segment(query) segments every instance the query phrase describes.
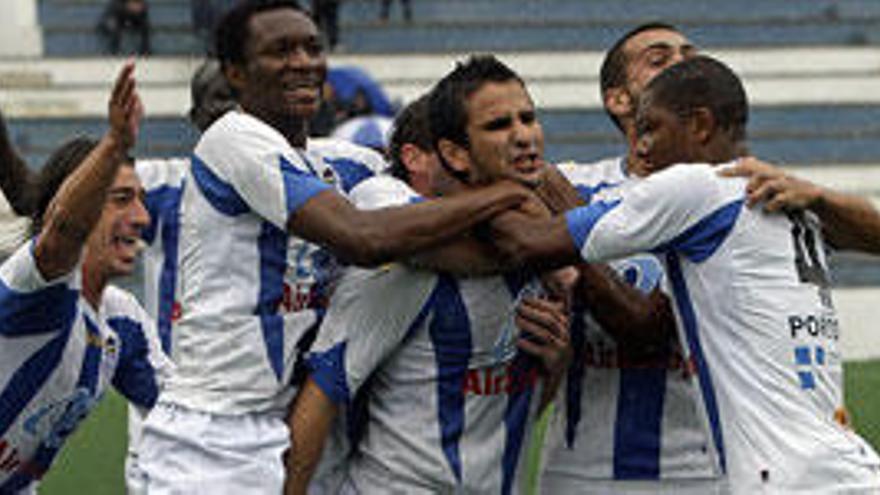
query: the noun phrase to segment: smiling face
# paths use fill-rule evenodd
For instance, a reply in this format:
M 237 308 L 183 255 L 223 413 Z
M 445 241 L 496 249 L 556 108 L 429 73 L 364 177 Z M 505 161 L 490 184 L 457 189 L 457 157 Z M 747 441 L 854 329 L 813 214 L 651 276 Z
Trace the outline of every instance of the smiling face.
M 539 183 L 545 170 L 543 158 L 544 139 L 542 127 L 538 121 L 532 100 L 520 81 L 512 80 L 502 82 L 487 82 L 469 96 L 466 107 L 468 117 L 466 128 L 469 145 L 465 160 L 470 182 L 484 184 L 506 178 L 534 186 Z
M 310 118 L 319 109 L 322 86 L 326 75 L 326 59 L 319 32 L 313 21 L 302 12 L 286 7 L 255 13 L 248 22 L 248 35 L 244 50 L 244 63 L 230 67 L 227 76 L 239 95 L 239 102 L 246 111 L 270 123 L 279 123 Z
M 131 274 L 135 267 L 136 259 L 142 245 L 142 231 L 149 224 L 150 218 L 143 201 L 144 191 L 132 165 L 122 165 L 119 169 L 112 185 L 108 192 L 101 216 L 87 240 L 87 270 L 98 271 L 104 280 Z

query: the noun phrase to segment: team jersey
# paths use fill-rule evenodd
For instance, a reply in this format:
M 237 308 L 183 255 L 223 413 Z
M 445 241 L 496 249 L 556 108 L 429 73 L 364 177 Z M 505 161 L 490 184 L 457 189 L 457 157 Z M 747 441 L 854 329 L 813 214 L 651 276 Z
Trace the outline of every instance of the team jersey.
M 349 464 L 349 481 L 358 493 L 512 493 L 528 422 L 533 418 L 538 376 L 537 361 L 517 351 L 514 310 L 521 292 L 533 290 L 533 282 L 518 276 L 460 279 L 444 274 L 416 271 L 394 264 L 378 270 L 351 269 L 337 288 L 309 359 L 313 379 L 335 402 L 349 406 L 356 393 L 365 392 L 366 407 L 364 433 Z M 374 200 L 380 206 L 414 200 L 405 187 L 394 185 L 392 179 L 383 176 L 363 183 L 352 196 L 361 207 Z
M 0 262 L 11 255 L 26 240 L 30 222 L 28 218 L 17 215 L 8 201 L 2 190 L 0 190 Z
M 879 490 L 878 456 L 859 436 L 834 420 L 843 408 L 842 383 L 842 358 L 838 349 L 838 321 L 831 300 L 821 235 L 815 217 L 808 214 L 770 215 L 744 206 L 745 180 L 718 177 L 718 167 L 702 164 L 677 165 L 631 185 L 625 185 L 566 215 L 569 233 L 585 261 L 598 261 L 651 251 L 663 257 L 672 292 L 681 341 L 686 345 L 688 367 L 695 373 L 701 400 L 700 414 L 711 436 L 710 451 L 727 475 L 734 493 L 826 493 L 832 490 Z
M 347 143 L 316 144 L 304 150 L 294 149 L 276 129 L 245 113 L 233 110 L 216 121 L 204 134 L 197 145 L 187 171 L 181 201 L 177 283 L 181 310 L 171 338 L 171 353 L 177 368 L 163 393 L 162 400 L 196 410 L 222 414 L 239 414 L 268 411 L 283 412 L 295 390 L 289 384 L 297 357 L 310 340 L 326 304 L 326 291 L 336 271 L 332 257 L 325 251 L 286 232 L 287 221 L 312 197 L 334 187 L 343 192 L 384 164 L 377 154 Z
M 573 493 L 597 480 L 703 479 L 716 476 L 721 472 L 708 455 L 709 440 L 697 414 L 699 402 L 694 389 L 693 378 L 686 370 L 680 349 L 674 337 L 667 347 L 649 355 L 619 345 L 612 336 L 605 332 L 588 311 L 574 316 L 571 331 L 575 357 L 560 392 L 544 443 L 541 476 L 542 487 L 549 493 Z M 590 164 L 561 164 L 558 168 L 578 190 L 586 202 L 626 183 L 640 180 L 625 173 L 625 158 L 617 157 Z M 609 263 L 623 280 L 645 293 L 665 289 L 661 261 L 649 252 Z
M 33 242 L 22 247 L 0 267 L 0 427 L 0 493 L 16 492 L 23 489 L 46 472 L 63 443 L 101 398 L 110 383 L 131 402 L 143 408 L 151 408 L 156 400 L 160 378 L 156 372 L 163 367 L 157 341 L 151 337 L 151 321 L 131 294 L 112 286 L 105 287 L 99 311 L 95 311 L 82 296 L 79 267 L 67 275 L 51 281 L 44 280 L 37 268 L 33 253 Z

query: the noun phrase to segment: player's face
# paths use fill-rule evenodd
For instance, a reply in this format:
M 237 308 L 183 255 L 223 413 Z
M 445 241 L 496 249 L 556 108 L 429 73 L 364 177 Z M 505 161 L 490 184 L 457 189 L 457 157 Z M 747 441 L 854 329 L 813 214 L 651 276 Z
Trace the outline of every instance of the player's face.
M 637 147 L 638 156 L 647 163 L 651 172 L 660 170 L 676 163 L 684 163 L 694 161 L 695 156 L 692 151 L 694 147 L 688 131 L 688 118 L 676 114 L 663 106 L 654 103 L 651 92 L 646 92 L 641 99 L 637 114 L 636 123 L 638 136 Z
M 542 128 L 537 118 L 533 103 L 527 91 L 519 81 L 511 80 L 503 82 L 487 82 L 472 94 L 467 101 L 468 122 L 466 129 L 469 142 L 470 177 L 472 182 L 485 184 L 504 178 L 515 180 L 530 185 L 539 184 L 545 170 L 543 158 L 544 139 Z
M 288 8 L 279 8 L 258 13 L 250 19 L 248 40 L 245 47 L 245 63 L 242 69 L 242 81 L 237 83 L 242 106 L 248 111 L 270 122 L 284 121 L 291 118 L 308 119 L 319 109 L 322 87 L 326 74 L 326 60 L 324 50 L 318 30 L 313 21 L 304 13 Z
M 697 49 L 682 34 L 675 31 L 664 29 L 653 29 L 644 31 L 629 39 L 624 46 L 627 61 L 626 70 L 627 81 L 626 88 L 633 103 L 637 102 L 643 90 L 657 75 L 670 66 L 697 55 Z
M 113 184 L 108 193 L 100 218 L 88 240 L 87 251 L 89 258 L 94 261 L 88 264 L 93 269 L 101 270 L 107 278 L 130 274 L 134 270 L 136 259 L 142 245 L 141 235 L 143 229 L 149 225 L 150 217 L 143 203 L 144 191 L 132 166 L 124 165 L 119 168 Z

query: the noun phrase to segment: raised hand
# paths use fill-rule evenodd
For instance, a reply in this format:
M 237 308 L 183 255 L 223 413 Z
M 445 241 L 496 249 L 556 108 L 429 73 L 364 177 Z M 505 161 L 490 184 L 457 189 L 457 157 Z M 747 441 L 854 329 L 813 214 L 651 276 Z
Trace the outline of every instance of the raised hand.
M 134 75 L 135 65 L 133 60 L 129 60 L 123 66 L 116 78 L 108 105 L 108 117 L 111 135 L 122 149 L 129 149 L 135 144 L 143 113 L 143 106 L 136 88 L 136 81 Z

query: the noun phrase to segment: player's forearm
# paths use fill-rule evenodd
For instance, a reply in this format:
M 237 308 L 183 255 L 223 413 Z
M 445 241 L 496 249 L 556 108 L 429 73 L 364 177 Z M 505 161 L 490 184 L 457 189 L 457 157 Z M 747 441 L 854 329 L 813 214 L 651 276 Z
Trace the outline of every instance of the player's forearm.
M 810 210 L 817 214 L 822 222 L 827 241 L 837 248 L 845 250 L 854 250 L 876 254 L 880 254 L 880 213 L 867 199 L 826 189 L 822 189 L 821 193 L 810 206 Z
M 321 457 L 325 441 L 329 434 L 338 411 L 337 407 L 310 377 L 300 390 L 288 417 L 288 423 L 291 439 L 291 446 L 285 460 L 287 471 L 285 486 L 285 495 L 305 495 Z
M 575 293 L 575 303 L 587 309 L 596 309 L 590 313 L 603 329 L 619 341 L 640 345 L 658 345 L 667 342 L 670 335 L 674 332 L 675 324 L 668 297 L 658 290 L 645 294 L 621 280 L 614 271 L 605 265 L 581 263 L 578 267 L 580 277 Z
M 568 232 L 565 218 L 561 216 L 544 219 L 535 219 L 517 212 L 506 212 L 491 221 L 491 237 L 502 253 L 510 259 L 513 266 L 524 267 L 538 271 L 552 270 L 579 262 L 580 256 Z
M 536 188 L 536 194 L 554 214 L 559 214 L 582 205 L 586 203 L 572 184 L 555 166 L 548 166 L 544 179 L 540 185 Z
M 478 190 L 468 191 L 452 196 L 410 205 L 365 211 L 356 209 L 338 195 L 323 193 L 310 200 L 291 221 L 290 229 L 311 241 L 326 246 L 336 255 L 347 262 L 368 267 L 403 258 L 436 246 L 468 230 L 477 224 L 521 203 L 529 194 L 522 187 L 509 183 L 500 183 Z
M 78 262 L 82 248 L 92 229 L 100 217 L 107 192 L 112 184 L 123 158 L 126 147 L 114 133 L 108 132 L 77 169 L 66 179 L 53 199 L 44 217 L 44 225 L 35 249 L 37 264 L 44 277 L 50 279 L 70 271 Z

